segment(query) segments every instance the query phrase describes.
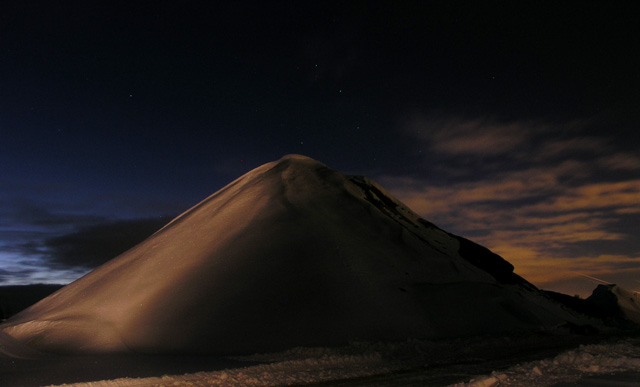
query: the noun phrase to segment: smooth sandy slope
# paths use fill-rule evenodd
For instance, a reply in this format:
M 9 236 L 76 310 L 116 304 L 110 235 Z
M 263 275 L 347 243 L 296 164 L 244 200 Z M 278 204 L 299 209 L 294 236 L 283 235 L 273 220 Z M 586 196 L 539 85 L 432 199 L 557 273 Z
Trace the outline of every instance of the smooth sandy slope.
M 356 340 L 372 341 L 414 338 L 444 338 L 548 329 L 570 322 L 578 325 L 590 323 L 546 298 L 533 286 L 512 272 L 514 266 L 481 246 L 451 234 L 422 219 L 371 180 L 361 177 L 345 176 L 308 157 L 291 155 L 245 174 L 178 217 L 142 243 L 0 325 L 0 331 L 36 350 L 63 353 L 142 353 L 227 355 L 277 351 L 298 346 L 337 346 Z

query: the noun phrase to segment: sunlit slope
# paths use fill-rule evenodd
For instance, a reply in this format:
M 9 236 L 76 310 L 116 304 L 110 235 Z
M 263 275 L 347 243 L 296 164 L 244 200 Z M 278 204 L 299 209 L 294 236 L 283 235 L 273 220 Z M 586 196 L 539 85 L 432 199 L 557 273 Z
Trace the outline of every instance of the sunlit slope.
M 420 218 L 369 179 L 345 176 L 314 160 L 294 155 L 261 166 L 241 177 L 181 215 L 144 242 L 9 320 L 0 329 L 19 341 L 40 350 L 64 352 L 137 352 L 233 354 L 272 351 L 296 346 L 333 345 L 355 340 L 397 340 L 413 337 L 427 338 L 462 336 L 555 326 L 575 318 L 539 294 L 538 290 L 513 273 L 511 264 L 479 245 L 447 233 Z

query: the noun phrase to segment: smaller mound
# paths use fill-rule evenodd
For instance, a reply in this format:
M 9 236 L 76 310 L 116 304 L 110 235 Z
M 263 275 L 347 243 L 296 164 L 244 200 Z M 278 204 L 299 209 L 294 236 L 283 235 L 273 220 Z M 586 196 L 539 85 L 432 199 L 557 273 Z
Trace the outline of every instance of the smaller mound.
M 614 284 L 609 285 L 600 285 L 594 290 L 592 294 L 587 300 L 598 306 L 610 316 L 612 317 L 625 319 L 636 323 L 640 323 L 640 295 L 629 291 Z

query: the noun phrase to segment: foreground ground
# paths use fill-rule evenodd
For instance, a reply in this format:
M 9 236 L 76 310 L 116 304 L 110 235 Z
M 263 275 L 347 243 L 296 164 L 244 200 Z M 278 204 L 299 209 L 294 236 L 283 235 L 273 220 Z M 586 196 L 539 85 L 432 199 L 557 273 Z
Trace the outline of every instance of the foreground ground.
M 447 341 L 409 341 L 398 343 L 356 343 L 340 348 L 298 348 L 279 353 L 230 358 L 181 356 L 47 356 L 28 359 L 0 358 L 0 380 L 3 387 L 18 386 L 24 387 L 81 383 L 80 386 L 180 386 L 274 386 L 314 384 L 320 386 L 443 386 L 455 384 L 462 386 L 512 386 L 523 385 L 546 386 L 582 386 L 611 385 L 614 377 L 621 386 L 637 385 L 640 374 L 640 340 L 637 335 L 605 339 L 597 336 L 547 335 L 535 335 L 523 337 L 488 337 Z

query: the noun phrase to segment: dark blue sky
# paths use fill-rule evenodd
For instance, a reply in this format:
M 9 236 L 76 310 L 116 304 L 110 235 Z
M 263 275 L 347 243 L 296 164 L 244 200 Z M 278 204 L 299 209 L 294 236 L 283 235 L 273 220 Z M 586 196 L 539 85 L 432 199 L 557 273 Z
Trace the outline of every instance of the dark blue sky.
M 640 77 L 638 12 L 630 6 L 585 1 L 531 4 L 405 1 L 375 2 L 290 2 L 126 1 L 58 2 L 4 1 L 0 15 L 0 283 L 68 282 L 138 239 L 248 170 L 289 153 L 305 154 L 345 173 L 363 174 L 377 180 L 424 217 L 450 231 L 472 238 L 501 254 L 536 284 L 566 291 L 585 292 L 594 285 L 578 278 L 581 273 L 640 288 L 640 245 L 637 241 L 640 188 L 639 129 Z M 557 276 L 548 276 L 548 265 L 555 265 Z

